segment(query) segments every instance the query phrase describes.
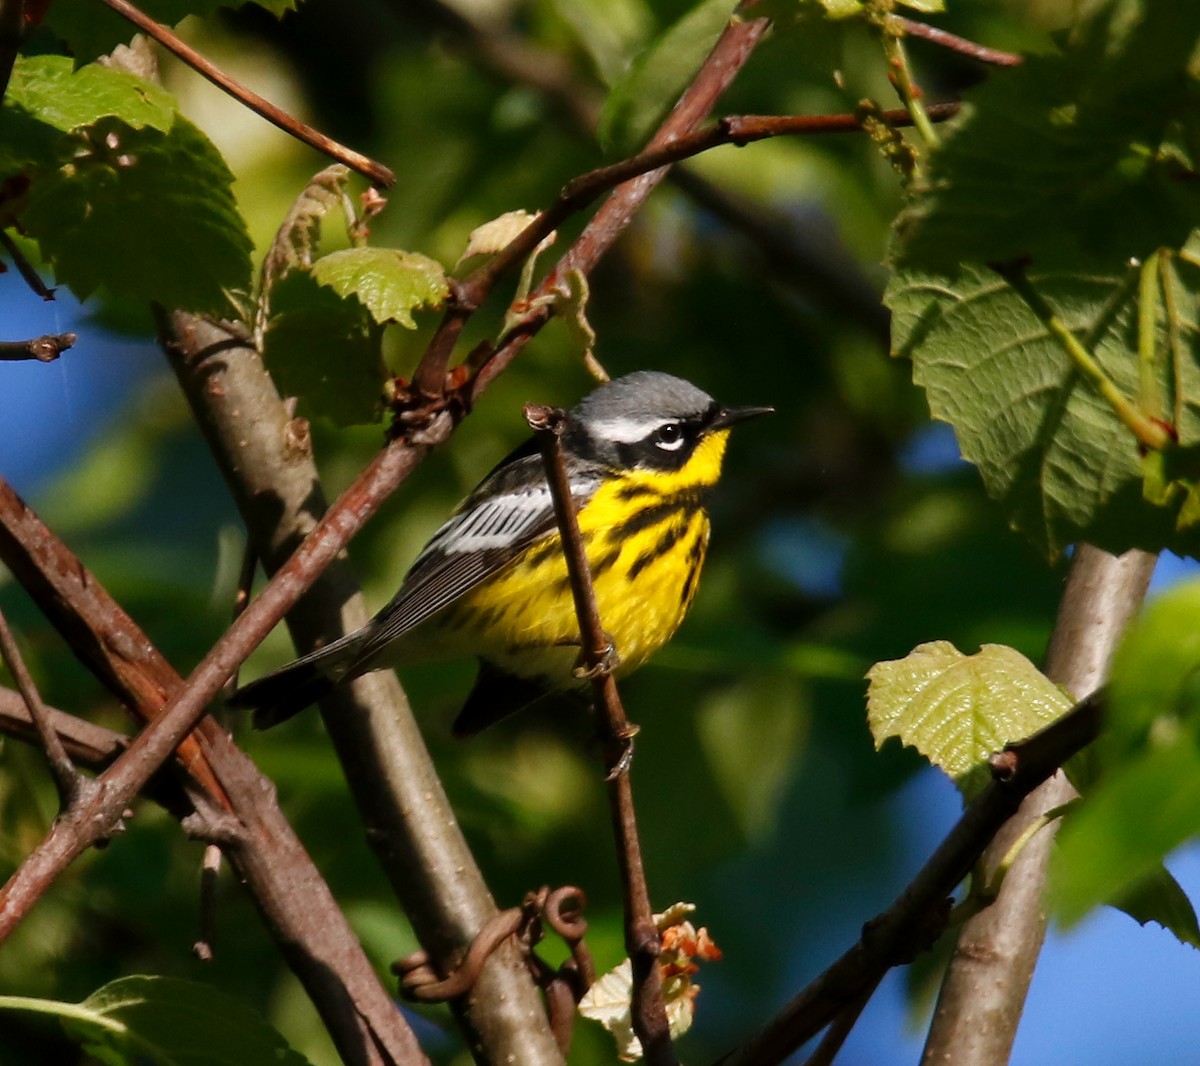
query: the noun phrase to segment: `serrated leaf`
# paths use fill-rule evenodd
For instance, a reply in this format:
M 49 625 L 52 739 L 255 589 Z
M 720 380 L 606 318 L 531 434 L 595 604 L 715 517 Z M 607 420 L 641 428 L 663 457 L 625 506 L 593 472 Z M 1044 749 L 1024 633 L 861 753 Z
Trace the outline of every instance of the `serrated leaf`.
M 180 116 L 167 133 L 148 127 L 136 129 L 114 118 L 104 119 L 79 132 L 75 156 L 55 171 L 38 178 L 20 220 L 54 267 L 57 278 L 83 299 L 102 286 L 114 295 L 196 312 L 228 311 L 227 290 L 249 289 L 251 243 L 232 193 L 232 176 L 213 144 L 194 126 Z
M 134 130 L 149 127 L 164 132 L 170 130 L 176 118 L 176 104 L 168 92 L 126 73 L 92 64 L 77 71 L 67 57 L 42 55 L 17 58 L 0 113 L 0 174 L 8 175 L 39 166 L 57 165 L 64 134 L 94 124 L 107 117 L 117 117 Z
M 1075 30 L 1062 56 L 1029 56 L 1020 67 L 979 87 L 930 160 L 928 174 L 897 221 L 896 261 L 903 265 L 942 271 L 960 264 L 1030 260 L 1040 270 L 1086 258 L 1101 271 L 1116 271 L 1132 257 L 1144 258 L 1160 246 L 1179 247 L 1200 219 L 1200 189 L 1189 179 L 1190 165 L 1168 143 L 1178 122 L 1194 133 L 1198 92 L 1188 67 L 1200 37 L 1200 5 L 1164 0 L 1146 0 L 1119 19 L 1112 4 Z
M 893 276 L 884 299 L 893 312 L 894 352 L 914 360 L 914 381 L 925 389 L 933 418 L 952 424 L 963 456 L 978 467 L 988 493 L 1001 502 L 1011 522 L 1051 558 L 1081 539 L 1119 554 L 1132 547 L 1192 554 L 1200 547 L 1200 530 L 1181 519 L 1186 495 L 1145 499 L 1139 445 L 1092 383 L 1084 378 L 1048 330 L 1003 278 L 984 267 L 967 266 L 943 273 L 905 268 Z M 1068 329 L 1082 341 L 1122 394 L 1134 398 L 1138 391 L 1136 286 L 1128 271 L 1105 274 L 1081 259 L 1073 270 L 1030 274 L 1030 281 Z M 1181 379 L 1176 381 L 1163 315 L 1158 324 L 1158 391 L 1178 404 L 1179 418 L 1174 428 L 1183 449 L 1200 442 L 1200 330 L 1197 326 L 1200 269 L 1179 259 L 1175 264 Z
M 1049 901 L 1061 920 L 1073 924 L 1098 904 L 1121 901 L 1146 878 L 1152 876 L 1171 851 L 1200 832 L 1200 752 L 1192 735 L 1181 732 L 1170 738 L 1161 738 L 1155 746 L 1120 766 L 1106 768 L 1103 778 L 1086 792 L 1083 803 L 1076 806 L 1060 828 L 1049 872 Z
M 263 339 L 263 359 L 282 393 L 298 399 L 298 413 L 307 418 L 323 417 L 340 426 L 371 423 L 378 420 L 386 372 L 381 356 L 379 332 L 360 303 L 352 299 L 342 299 L 334 290 L 319 284 L 308 272 L 292 271 L 273 288 L 272 315 Z
M 0 998 L 0 1007 L 58 1014 L 69 1036 L 79 1042 L 86 1053 L 111 1066 L 138 1066 L 151 1061 L 157 1066 L 306 1066 L 308 1060 L 293 1049 L 262 1017 L 239 1001 L 205 984 L 154 976 L 131 976 L 108 983 L 79 1004 L 9 997 Z
M 336 251 L 317 260 L 312 266 L 312 276 L 321 284 L 329 287 L 343 297 L 355 296 L 379 324 L 395 322 L 409 329 L 417 327 L 412 312 L 422 307 L 437 308 L 449 297 L 449 287 L 444 268 L 436 261 L 420 254 L 393 249 L 364 247 Z
M 945 640 L 920 645 L 904 659 L 878 663 L 869 671 L 868 720 L 877 747 L 894 735 L 948 773 L 968 798 L 982 788 L 988 778 L 987 757 L 1007 744 L 1024 739 L 1071 708 L 1071 701 L 1019 652 L 1002 645 L 984 645 L 976 655 L 965 655 Z
M 1165 866 L 1160 867 L 1132 886 L 1112 901 L 1114 906 L 1123 911 L 1143 926 L 1151 922 L 1158 924 L 1172 933 L 1183 943 L 1200 948 L 1200 926 L 1192 903 L 1178 882 Z
M 598 138 L 607 153 L 627 154 L 641 147 L 677 99 L 711 49 L 729 21 L 735 6 L 730 0 L 702 0 L 653 42 L 635 61 L 628 74 L 615 85 L 603 105 L 598 126 Z

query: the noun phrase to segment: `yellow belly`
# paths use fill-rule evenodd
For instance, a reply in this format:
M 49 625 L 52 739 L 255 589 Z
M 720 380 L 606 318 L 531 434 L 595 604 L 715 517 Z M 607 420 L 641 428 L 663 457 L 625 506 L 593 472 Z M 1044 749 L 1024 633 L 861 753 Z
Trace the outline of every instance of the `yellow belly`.
M 613 642 L 619 660 L 618 675 L 634 671 L 674 635 L 694 598 L 709 539 L 709 521 L 702 500 L 719 475 L 728 432 L 721 431 L 703 441 L 687 464 L 677 472 L 624 471 L 603 483 L 579 514 L 579 523 L 593 577 L 601 623 Z M 579 684 L 572 672 L 579 658 L 580 632 L 558 533 L 536 543 L 490 579 L 462 597 L 429 623 L 457 655 L 473 654 L 518 677 L 544 679 L 549 688 L 566 688 Z
M 619 660 L 618 675 L 635 670 L 674 635 L 693 599 L 708 540 L 709 522 L 702 509 L 676 512 L 667 519 L 617 543 L 612 527 L 588 529 L 581 515 L 581 528 L 594 578 L 597 604 L 603 627 L 613 641 Z M 517 676 L 545 679 L 549 687 L 560 688 L 577 684 L 572 672 L 579 654 L 579 627 L 559 538 L 555 535 L 532 548 L 495 577 L 465 596 L 449 610 L 443 626 L 461 640 L 460 651 L 468 651 Z

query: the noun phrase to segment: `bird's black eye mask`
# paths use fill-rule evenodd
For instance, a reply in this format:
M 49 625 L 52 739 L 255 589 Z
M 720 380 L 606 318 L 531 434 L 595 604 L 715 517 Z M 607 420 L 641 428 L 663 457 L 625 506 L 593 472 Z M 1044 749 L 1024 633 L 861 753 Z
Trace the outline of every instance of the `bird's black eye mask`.
M 637 442 L 617 444 L 618 460 L 621 466 L 647 468 L 668 471 L 680 470 L 692 456 L 700 440 L 719 414 L 720 409 L 715 403 L 703 414 L 663 422 L 645 438 Z

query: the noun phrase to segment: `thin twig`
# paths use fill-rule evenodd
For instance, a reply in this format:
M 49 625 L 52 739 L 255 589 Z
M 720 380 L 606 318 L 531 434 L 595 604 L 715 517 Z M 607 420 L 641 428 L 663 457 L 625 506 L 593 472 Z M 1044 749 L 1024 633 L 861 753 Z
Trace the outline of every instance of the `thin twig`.
M 522 316 L 472 379 L 469 396 L 472 401 L 506 367 L 551 317 L 551 307 L 537 299 L 556 292 L 562 279 L 576 270 L 588 275 L 615 242 L 638 209 L 667 174 L 667 167 L 658 167 L 618 185 L 529 300 L 530 311 Z M 692 132 L 704 119 L 768 31 L 770 21 L 764 17 L 730 21 L 696 77 L 649 143 L 647 151 L 655 151 Z
M 46 335 L 23 341 L 0 341 L 0 361 L 21 361 L 34 360 L 42 362 L 50 362 L 56 360 L 62 352 L 72 347 L 78 339 L 77 334 L 70 332 L 54 335 Z
M 0 228 L 0 244 L 11 258 L 20 275 L 32 292 L 46 302 L 55 300 L 55 289 L 46 285 L 38 272 L 28 260 L 6 230 Z
M 200 876 L 200 897 L 199 936 L 193 947 L 193 953 L 201 962 L 211 962 L 214 957 L 214 951 L 216 923 L 217 884 L 222 862 L 222 851 L 217 844 L 209 844 L 205 847 Z
M 786 1005 L 781 1012 L 749 1040 L 718 1060 L 718 1066 L 775 1066 L 849 1008 L 892 967 L 910 962 L 919 952 L 927 949 L 944 929 L 949 912 L 950 894 L 970 871 L 997 832 L 1017 810 L 1025 797 L 1054 774 L 1057 768 L 1098 736 L 1104 708 L 1103 696 L 1099 692 L 1075 705 L 1068 713 L 1031 738 L 1011 746 L 993 760 L 994 780 L 973 800 L 927 862 L 886 911 L 864 924 L 862 938 Z
M 601 714 L 598 724 L 608 765 L 608 793 L 625 896 L 626 940 L 633 971 L 632 1017 L 634 1030 L 642 1044 L 644 1059 L 652 1066 L 677 1066 L 662 996 L 661 973 L 655 961 L 661 952 L 661 938 L 653 918 L 638 833 L 629 769 L 633 730 L 627 719 L 612 672 L 615 650 L 603 628 L 561 445 L 567 421 L 563 410 L 531 404 L 525 406 L 525 415 L 539 443 L 552 497 L 581 635 L 581 673 L 590 678 Z
M 212 83 L 250 109 L 288 134 L 349 167 L 378 186 L 387 187 L 394 183 L 396 174 L 388 167 L 338 142 L 309 126 L 239 83 L 186 43 L 169 29 L 152 19 L 126 0 L 101 0 L 107 5 Z
M 898 15 L 889 15 L 889 22 L 902 30 L 905 35 L 926 40 L 972 59 L 988 64 L 1005 67 L 1014 67 L 1023 63 L 1023 56 L 991 48 L 936 27 Z
M 0 655 L 22 694 L 40 738 L 58 794 L 61 810 L 67 810 L 80 794 L 86 780 L 75 767 L 57 733 L 49 721 L 47 711 L 35 684 L 27 669 L 11 630 L 4 615 L 0 611 Z

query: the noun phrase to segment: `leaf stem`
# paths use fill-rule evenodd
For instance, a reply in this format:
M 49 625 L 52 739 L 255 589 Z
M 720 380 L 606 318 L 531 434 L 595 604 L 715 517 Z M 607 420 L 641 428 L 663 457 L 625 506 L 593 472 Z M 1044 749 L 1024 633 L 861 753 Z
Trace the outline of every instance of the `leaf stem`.
M 17 1010 L 51 1015 L 77 1021 L 122 1035 L 127 1033 L 128 1027 L 122 1022 L 81 1004 L 37 998 L 5 995 L 0 997 L 0 1010 Z
M 1021 265 L 994 264 L 992 268 L 1009 283 L 1083 375 L 1094 385 L 1122 423 L 1132 432 L 1142 447 L 1151 450 L 1164 450 L 1173 444 L 1173 438 L 1167 428 L 1144 412 L 1124 395 L 1094 357 L 1066 325 L 1030 282 Z
M 1173 400 L 1172 409 L 1172 423 L 1177 429 L 1182 425 L 1184 392 L 1183 381 L 1184 352 L 1180 333 L 1180 315 L 1176 293 L 1177 279 L 1173 255 L 1165 249 L 1161 249 L 1162 260 L 1160 278 L 1165 315 L 1166 336 L 1171 360 Z
M 1156 373 L 1156 335 L 1160 269 L 1160 250 L 1149 256 L 1140 267 L 1138 303 L 1138 368 L 1139 374 L 1138 405 L 1145 414 L 1161 420 L 1163 414 L 1161 394 Z
M 889 68 L 889 75 L 916 129 L 927 146 L 934 148 L 940 146 L 941 140 L 921 101 L 922 91 L 914 80 L 903 39 L 903 31 L 889 20 L 885 20 L 880 27 L 884 52 Z

